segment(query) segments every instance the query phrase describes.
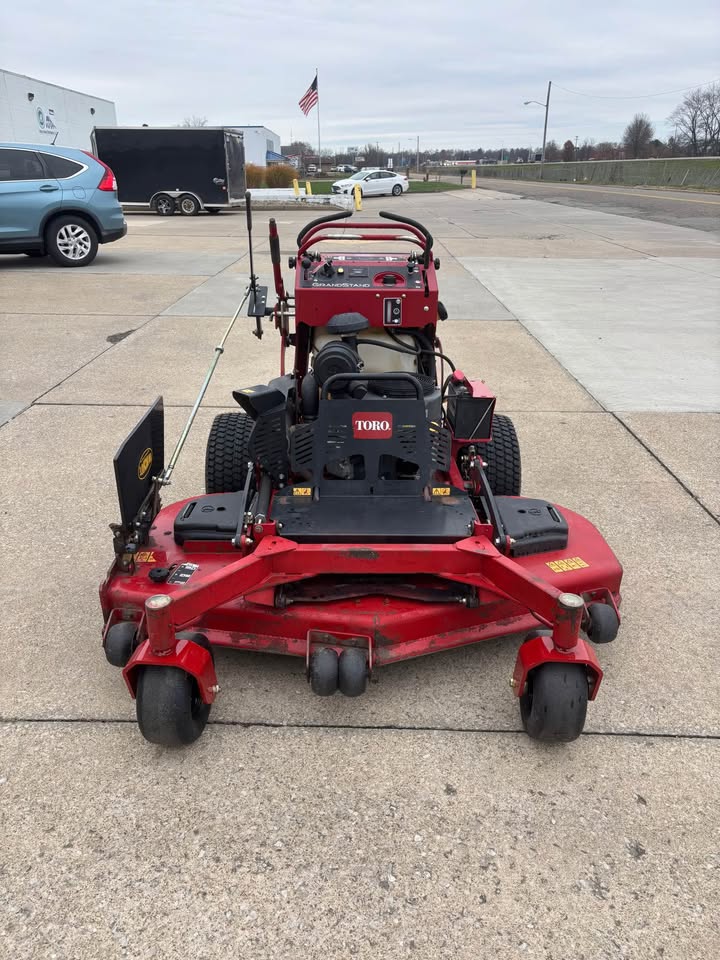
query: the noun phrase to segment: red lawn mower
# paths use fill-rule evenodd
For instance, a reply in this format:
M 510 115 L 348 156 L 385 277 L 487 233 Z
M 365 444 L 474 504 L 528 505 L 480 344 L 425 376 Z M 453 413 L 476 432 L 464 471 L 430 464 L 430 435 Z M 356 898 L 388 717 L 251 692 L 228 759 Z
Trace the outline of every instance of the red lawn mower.
M 103 643 L 108 662 L 122 668 L 144 738 L 169 747 L 193 742 L 203 731 L 219 687 L 214 664 L 214 647 L 304 657 L 310 689 L 319 696 L 360 696 L 385 665 L 505 635 L 522 638 L 510 682 L 526 733 L 539 740 L 572 741 L 583 731 L 587 702 L 596 696 L 603 675 L 592 645 L 613 640 L 618 632 L 622 566 L 590 521 L 549 501 L 522 497 L 520 451 L 511 419 L 495 412 L 495 399 L 483 381 L 470 379 L 442 352 L 436 324 L 448 315 L 439 299 L 432 236 L 418 221 L 381 211 L 381 222 L 343 222 L 351 213 L 335 213 L 311 222 L 300 232 L 290 266 L 295 274 L 294 296 L 284 290 L 276 222 L 270 219 L 270 242 L 277 301 L 268 308 L 268 290 L 257 283 L 252 262 L 252 223 L 247 201 L 251 280 L 243 300 L 221 339 L 187 424 L 166 467 L 164 460 L 162 397 L 151 406 L 119 450 L 114 462 L 121 521 L 113 526 L 115 559 L 100 592 L 105 625 Z M 245 303 L 261 338 L 263 317 L 271 318 L 281 340 L 280 376 L 268 382 L 233 391 L 239 410 L 215 417 L 206 448 L 206 493 L 162 508 L 160 501 L 232 327 Z M 378 253 L 363 244 L 379 240 L 409 244 L 403 253 Z M 358 252 L 328 252 L 337 239 L 357 241 Z M 287 349 L 294 351 L 291 370 L 284 372 Z

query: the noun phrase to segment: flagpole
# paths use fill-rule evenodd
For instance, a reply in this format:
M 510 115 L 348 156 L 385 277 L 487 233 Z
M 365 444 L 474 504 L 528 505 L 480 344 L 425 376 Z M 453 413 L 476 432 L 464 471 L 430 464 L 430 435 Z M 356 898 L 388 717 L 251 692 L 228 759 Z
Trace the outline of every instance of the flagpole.
M 321 150 L 320 127 L 320 119 L 319 96 L 318 71 L 316 67 L 316 89 L 318 98 L 317 103 L 317 119 L 318 141 L 318 172 L 322 173 L 321 158 Z

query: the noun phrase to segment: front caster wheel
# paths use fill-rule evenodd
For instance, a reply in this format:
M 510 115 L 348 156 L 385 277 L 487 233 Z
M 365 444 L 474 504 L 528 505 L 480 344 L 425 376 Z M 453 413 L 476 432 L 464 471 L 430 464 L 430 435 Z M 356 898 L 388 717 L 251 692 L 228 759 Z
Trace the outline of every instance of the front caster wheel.
M 210 705 L 203 702 L 194 678 L 178 668 L 161 666 L 147 666 L 141 670 L 138 680 L 136 694 L 136 708 L 138 724 L 143 737 L 150 742 L 169 747 L 188 745 L 198 739 L 205 727 L 210 713 Z
M 588 695 L 588 681 L 586 668 L 577 664 L 545 663 L 533 670 L 528 676 L 525 690 L 520 697 L 520 710 L 523 727 L 531 738 L 544 741 L 567 742 L 575 740 L 582 732 L 585 723 Z
M 619 618 L 614 608 L 610 604 L 596 602 L 588 605 L 589 624 L 586 633 L 593 643 L 606 643 L 611 642 L 616 638 L 619 628 Z
M 365 692 L 368 676 L 368 671 L 366 655 L 364 650 L 354 647 L 344 649 L 340 656 L 338 668 L 338 685 L 340 692 L 349 697 L 357 697 Z
M 106 658 L 111 665 L 121 668 L 126 666 L 136 646 L 136 633 L 137 623 L 133 621 L 116 623 L 110 627 L 106 634 L 104 646 Z
M 334 649 L 327 647 L 320 647 L 311 653 L 309 663 L 309 679 L 312 692 L 319 696 L 332 696 L 338 688 L 338 655 Z

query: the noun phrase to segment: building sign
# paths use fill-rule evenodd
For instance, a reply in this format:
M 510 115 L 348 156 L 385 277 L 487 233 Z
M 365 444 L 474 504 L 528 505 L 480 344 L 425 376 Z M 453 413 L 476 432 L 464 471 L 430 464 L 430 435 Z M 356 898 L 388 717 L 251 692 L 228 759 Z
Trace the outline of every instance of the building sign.
M 58 128 L 55 122 L 54 110 L 52 109 L 45 110 L 41 107 L 37 107 L 36 112 L 37 121 L 39 130 L 45 133 L 54 134 L 58 132 Z

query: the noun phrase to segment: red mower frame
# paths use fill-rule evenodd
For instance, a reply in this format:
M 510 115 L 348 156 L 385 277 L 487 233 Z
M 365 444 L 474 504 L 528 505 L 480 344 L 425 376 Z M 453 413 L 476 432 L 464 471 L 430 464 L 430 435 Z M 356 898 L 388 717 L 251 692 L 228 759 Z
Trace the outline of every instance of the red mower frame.
M 323 648 L 339 655 L 351 649 L 363 652 L 368 676 L 391 663 L 506 635 L 524 636 L 509 683 L 515 695 L 524 699 L 523 722 L 532 733 L 530 681 L 541 666 L 580 668 L 587 680 L 587 700 L 596 698 L 603 672 L 589 640 L 613 639 L 618 627 L 622 567 L 590 521 L 561 507 L 568 530 L 566 547 L 513 557 L 513 539 L 505 534 L 495 511 L 471 523 L 466 536 L 451 542 L 299 542 L 283 535 L 281 525 L 272 518 L 276 489 L 269 493 L 268 509 L 256 516 L 233 538 L 178 544 L 172 534 L 174 523 L 192 501 L 185 500 L 161 509 L 159 491 L 168 478 L 223 346 L 223 339 L 185 432 L 167 468 L 155 475 L 134 518 L 114 526 L 116 558 L 99 592 L 105 621 L 103 640 L 109 660 L 121 666 L 131 696 L 137 697 L 142 671 L 173 668 L 196 684 L 196 697 L 208 708 L 219 691 L 212 647 L 286 654 L 304 658 L 310 675 L 312 653 Z M 318 243 L 338 238 L 325 218 L 308 226 L 299 236 L 294 297 L 287 294 L 282 280 L 277 229 L 271 219 L 270 237 L 277 302 L 270 311 L 253 275 L 246 296 L 262 337 L 261 314 L 271 314 L 282 339 L 282 370 L 287 346 L 295 346 L 294 376 L 299 383 L 310 367 L 309 330 L 325 324 L 329 315 L 362 308 L 373 328 L 383 327 L 381 286 L 374 281 L 361 291 L 338 284 L 327 290 L 304 286 L 309 253 Z M 439 312 L 436 273 L 439 264 L 432 256 L 432 238 L 419 223 L 346 223 L 357 240 L 408 240 L 420 250 L 401 285 L 405 326 L 434 329 Z M 390 581 L 445 583 L 449 601 L 424 604 L 398 592 L 385 597 L 372 592 L 327 603 L 304 602 L 285 606 L 278 602 L 279 589 L 331 576 L 335 578 L 386 578 Z M 471 468 L 462 472 L 459 463 L 469 440 L 453 435 L 449 469 L 435 472 L 424 499 L 450 504 L 463 489 L 494 503 L 483 470 L 482 441 L 471 447 Z M 448 380 L 468 397 L 486 401 L 491 415 L 495 399 L 482 381 L 470 381 L 458 370 Z M 544 739 L 572 739 L 583 729 L 565 730 L 560 728 Z M 188 742 L 195 737 L 173 732 L 155 742 Z M 352 254 L 335 255 L 335 265 L 358 263 Z M 383 265 L 382 255 L 366 255 L 361 264 Z M 185 569 L 185 577 L 160 577 L 160 573 Z M 452 595 L 453 585 L 472 590 L 472 594 Z M 119 653 L 111 653 L 111 642 L 124 644 Z M 329 260 L 316 254 L 312 268 Z M 128 640 L 115 641 L 120 628 Z

